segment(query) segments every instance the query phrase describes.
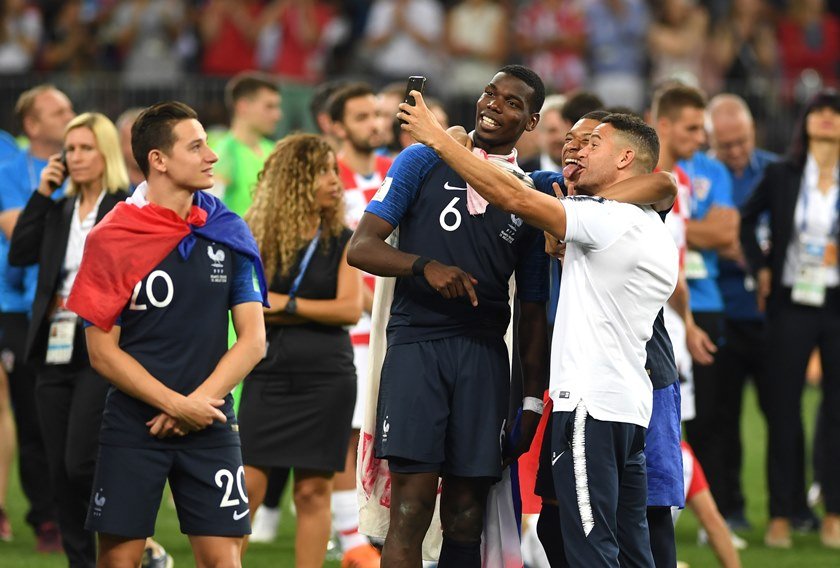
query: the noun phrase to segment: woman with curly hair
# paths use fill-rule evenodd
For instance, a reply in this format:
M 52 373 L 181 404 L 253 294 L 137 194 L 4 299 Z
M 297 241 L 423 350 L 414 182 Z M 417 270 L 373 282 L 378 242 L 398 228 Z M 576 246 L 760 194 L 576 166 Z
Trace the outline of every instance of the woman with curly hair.
M 344 224 L 343 194 L 334 153 L 323 137 L 299 133 L 280 140 L 268 158 L 259 178 L 252 205 L 245 217 L 259 245 L 270 285 L 266 355 L 244 383 L 239 415 L 246 484 L 252 516 L 265 497 L 268 471 L 273 468 L 294 468 L 294 500 L 297 512 L 296 567 L 322 567 L 331 526 L 330 502 L 333 473 L 344 469 L 356 388 L 352 345 L 346 327 L 356 323 L 362 312 L 362 273 L 348 265 L 345 251 L 352 232 Z

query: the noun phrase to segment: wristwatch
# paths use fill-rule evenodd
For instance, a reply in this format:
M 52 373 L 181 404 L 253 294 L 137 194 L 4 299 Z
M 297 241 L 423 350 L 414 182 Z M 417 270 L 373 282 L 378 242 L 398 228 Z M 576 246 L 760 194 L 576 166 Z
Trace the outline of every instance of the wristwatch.
M 294 297 L 290 297 L 283 311 L 288 314 L 293 315 L 297 313 L 297 308 L 296 297 L 292 296 Z

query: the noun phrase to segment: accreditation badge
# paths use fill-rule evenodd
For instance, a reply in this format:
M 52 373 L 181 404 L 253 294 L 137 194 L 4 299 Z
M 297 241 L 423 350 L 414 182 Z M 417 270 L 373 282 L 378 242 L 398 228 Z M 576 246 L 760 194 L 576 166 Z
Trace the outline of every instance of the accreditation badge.
M 46 364 L 55 365 L 67 364 L 71 362 L 73 353 L 74 342 L 77 325 L 78 316 L 72 312 L 65 310 L 58 310 L 52 318 L 49 331 L 46 356 L 45 360 Z
M 799 242 L 799 256 L 800 264 L 797 272 L 792 291 L 792 301 L 797 304 L 815 307 L 823 307 L 825 300 L 827 273 L 826 259 L 827 253 L 827 242 L 825 238 L 817 238 L 806 235 L 802 235 Z
M 699 251 L 691 250 L 687 250 L 684 259 L 684 269 L 686 278 L 692 280 L 698 280 L 708 278 L 708 271 L 703 256 Z

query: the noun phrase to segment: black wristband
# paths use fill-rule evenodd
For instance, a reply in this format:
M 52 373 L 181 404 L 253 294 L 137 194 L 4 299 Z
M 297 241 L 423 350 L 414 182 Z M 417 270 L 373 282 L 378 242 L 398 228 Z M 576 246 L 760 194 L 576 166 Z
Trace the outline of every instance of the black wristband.
M 412 266 L 412 273 L 416 276 L 424 276 L 424 270 L 427 264 L 429 264 L 433 260 L 423 256 L 417 258 L 414 262 Z

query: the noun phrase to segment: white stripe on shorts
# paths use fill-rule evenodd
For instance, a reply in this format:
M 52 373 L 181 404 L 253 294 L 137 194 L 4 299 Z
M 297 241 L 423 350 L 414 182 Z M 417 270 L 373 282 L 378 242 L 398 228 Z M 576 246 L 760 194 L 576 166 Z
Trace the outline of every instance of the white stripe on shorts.
M 587 538 L 594 527 L 594 517 L 591 506 L 587 469 L 585 447 L 585 423 L 588 413 L 582 400 L 577 404 L 574 422 L 572 440 L 572 451 L 575 486 L 579 512 L 584 533 Z

